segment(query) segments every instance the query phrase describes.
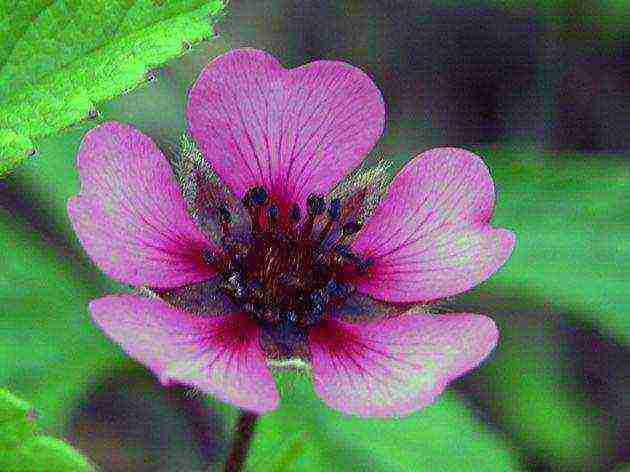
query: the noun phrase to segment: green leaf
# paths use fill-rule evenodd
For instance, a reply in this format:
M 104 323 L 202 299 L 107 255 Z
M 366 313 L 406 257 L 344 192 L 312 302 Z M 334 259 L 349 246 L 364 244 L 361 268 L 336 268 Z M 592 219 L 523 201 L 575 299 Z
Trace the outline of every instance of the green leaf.
M 24 160 L 38 139 L 54 134 L 91 116 L 99 104 L 132 89 L 147 79 L 146 72 L 185 52 L 188 44 L 210 37 L 215 23 L 224 12 L 225 4 L 222 0 L 176 0 L 165 2 L 151 0 L 83 1 L 69 3 L 65 1 L 5 2 L 0 10 L 0 176 Z
M 491 280 L 502 287 L 526 289 L 528 297 L 548 301 L 551 310 L 566 312 L 571 316 L 586 320 L 606 334 L 630 346 L 630 293 L 627 289 L 627 268 L 630 264 L 630 245 L 626 242 L 630 229 L 630 169 L 625 158 L 612 156 L 556 155 L 526 149 L 501 148 L 497 149 L 482 149 L 481 153 L 492 170 L 497 188 L 498 198 L 494 225 L 511 228 L 517 235 L 516 249 L 506 266 Z
M 614 453 L 614 447 L 602 413 L 582 396 L 568 388 L 557 369 L 558 362 L 553 339 L 548 332 L 532 323 L 516 323 L 512 320 L 502 328 L 503 341 L 495 360 L 486 366 L 488 389 L 491 393 L 491 404 L 500 406 L 499 416 L 502 423 L 512 430 L 520 443 L 558 467 L 566 470 L 595 469 Z M 536 343 L 531 342 L 532 337 L 536 339 Z
M 20 399 L 4 389 L 0 389 L 0 450 L 7 450 L 15 447 L 31 438 L 35 434 L 34 411 L 32 407 L 26 402 Z
M 309 434 L 305 431 L 294 434 L 275 446 L 272 449 L 268 450 L 265 457 L 260 457 L 261 446 L 257 444 L 256 449 L 258 451 L 256 459 L 252 459 L 250 454 L 249 461 L 250 465 L 248 469 L 259 471 L 276 472 L 282 472 L 288 470 L 296 470 L 297 465 L 304 455 L 310 461 L 313 451 L 306 451 L 313 443 Z M 267 420 L 265 426 L 268 430 L 270 425 Z M 280 427 L 280 425 L 273 425 L 274 429 Z
M 31 153 L 33 153 L 34 145 L 28 136 L 18 134 L 14 131 L 9 129 L 0 129 L 0 156 L 6 156 L 7 161 L 3 164 L 8 168 L 12 168 L 20 163 L 21 157 L 19 156 L 27 156 Z
M 25 402 L 4 389 L 0 389 L 0 451 L 0 470 L 7 472 L 14 472 L 46 470 L 63 472 L 68 471 L 78 472 L 95 470 L 83 456 L 70 446 L 64 442 L 51 437 L 38 434 L 35 424 L 33 409 Z
M 389 420 L 364 419 L 345 416 L 329 408 L 316 397 L 309 379 L 300 375 L 286 374 L 280 379 L 283 396 L 280 409 L 262 417 L 257 429 L 248 460 L 249 470 L 275 470 L 274 451 L 280 446 L 283 451 L 291 451 L 297 441 L 298 452 L 290 470 L 303 471 L 311 470 L 436 471 L 469 470 L 490 471 L 521 470 L 515 453 L 501 437 L 489 429 L 456 395 L 447 392 L 434 404 L 406 418 Z
M 477 384 L 493 417 L 508 430 L 517 442 L 559 470 L 596 470 L 614 454 L 615 447 L 610 417 L 591 401 L 575 377 L 566 378 L 568 373 L 573 374 L 571 351 L 567 349 L 566 326 L 561 313 L 550 313 L 544 302 L 516 295 L 513 288 L 501 288 L 494 282 L 481 289 L 464 295 L 452 309 L 491 314 L 499 325 L 500 341 L 490 361 L 485 364 L 481 373 L 484 377 Z
M 0 375 L 0 385 L 7 386 L 37 406 L 41 414 L 41 424 L 48 431 L 61 434 L 64 418 L 69 408 L 89 386 L 93 376 L 124 360 L 124 356 L 99 331 L 90 321 L 87 306 L 90 300 L 101 296 L 107 291 L 114 290 L 115 286 L 101 277 L 93 276 L 68 253 L 58 253 L 42 235 L 34 231 L 20 218 L 0 209 L 0 235 L 0 252 L 3 256 L 0 274 Z

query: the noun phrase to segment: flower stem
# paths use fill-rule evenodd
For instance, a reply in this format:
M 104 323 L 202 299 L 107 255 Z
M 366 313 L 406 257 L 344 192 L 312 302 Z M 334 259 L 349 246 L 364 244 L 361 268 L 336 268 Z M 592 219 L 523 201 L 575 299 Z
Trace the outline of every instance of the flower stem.
M 248 452 L 259 415 L 241 409 L 240 412 L 231 446 L 231 450 L 225 465 L 225 472 L 238 472 L 242 471 L 245 464 Z

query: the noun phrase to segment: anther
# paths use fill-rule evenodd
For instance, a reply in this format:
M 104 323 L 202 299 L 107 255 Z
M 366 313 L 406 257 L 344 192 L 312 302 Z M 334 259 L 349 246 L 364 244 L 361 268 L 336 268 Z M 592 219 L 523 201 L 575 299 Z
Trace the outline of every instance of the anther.
M 298 222 L 301 218 L 301 210 L 300 206 L 296 203 L 295 202 L 291 209 L 290 216 L 291 220 L 294 222 Z
M 231 223 L 232 219 L 230 211 L 227 208 L 224 204 L 221 204 L 221 205 L 217 207 L 217 212 L 219 219 L 220 223 L 227 224 Z
M 245 206 L 249 207 L 254 206 L 263 206 L 267 203 L 268 199 L 268 194 L 265 188 L 261 186 L 250 188 L 246 193 L 243 198 L 243 202 Z
M 358 269 L 362 272 L 373 266 L 375 262 L 373 258 L 368 258 L 361 260 L 357 261 L 356 265 Z
M 293 324 L 297 323 L 298 318 L 296 313 L 293 311 L 287 311 L 285 314 L 286 320 L 291 323 Z
M 338 245 L 334 247 L 335 252 L 345 259 L 350 260 L 356 260 L 356 256 L 350 249 L 347 245 Z
M 268 201 L 268 194 L 265 188 L 263 187 L 256 187 L 255 190 L 254 194 L 252 196 L 252 201 L 255 205 L 262 206 L 266 205 Z
M 348 236 L 356 233 L 360 230 L 362 226 L 360 223 L 354 221 L 345 224 L 342 229 L 344 236 Z
M 331 200 L 328 211 L 328 215 L 331 221 L 338 221 L 340 217 L 341 213 L 341 202 L 339 198 L 336 198 Z
M 216 259 L 213 253 L 208 249 L 204 249 L 202 252 L 202 258 L 205 263 L 209 265 L 213 265 L 216 263 Z
M 309 215 L 313 216 L 317 216 L 322 214 L 325 210 L 325 201 L 322 195 L 314 194 L 310 194 L 307 199 L 307 203 L 308 211 Z
M 275 229 L 278 223 L 279 209 L 276 205 L 272 205 L 267 209 L 267 213 L 269 225 L 270 228 Z

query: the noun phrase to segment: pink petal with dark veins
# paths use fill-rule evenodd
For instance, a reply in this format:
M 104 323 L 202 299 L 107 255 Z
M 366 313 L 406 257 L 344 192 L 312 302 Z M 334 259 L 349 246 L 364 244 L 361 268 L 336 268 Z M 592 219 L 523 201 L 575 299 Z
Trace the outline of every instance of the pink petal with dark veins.
M 213 316 L 200 316 L 174 309 L 160 299 L 149 299 L 136 296 L 123 295 L 106 297 L 90 302 L 90 309 L 95 322 L 132 357 L 147 366 L 166 384 L 176 381 L 193 386 L 224 401 L 261 414 L 276 409 L 279 403 L 279 396 L 259 343 L 260 331 L 258 325 L 243 315 Z
M 376 263 L 357 282 L 358 290 L 379 299 L 395 302 L 414 302 L 435 300 L 464 292 L 490 277 L 507 261 L 515 245 L 515 235 L 509 230 L 492 228 L 490 222 L 494 207 L 494 188 L 491 176 L 482 159 L 467 150 L 452 148 L 439 148 L 422 153 L 406 165 L 391 185 L 387 195 L 352 245 L 354 251 L 365 257 L 372 257 Z
M 498 332 L 493 320 L 481 315 L 463 313 L 442 316 L 406 314 L 367 324 L 349 324 L 338 321 L 331 321 L 313 329 L 310 336 L 314 383 L 317 394 L 331 407 L 345 413 L 366 417 L 401 417 L 421 409 L 433 402 L 451 380 L 474 368 L 492 351 L 498 340 Z
M 284 212 L 294 201 L 303 206 L 309 193 L 326 193 L 373 148 L 384 128 L 385 108 L 380 91 L 364 72 L 344 62 L 332 61 L 316 61 L 288 71 L 271 55 L 254 49 L 233 50 L 213 60 L 203 71 L 190 93 L 188 116 L 191 132 L 206 157 L 220 176 L 239 197 L 252 186 L 264 185 Z
M 130 125 L 108 122 L 94 129 L 85 136 L 78 154 L 77 163 L 83 188 L 79 195 L 69 200 L 68 211 L 73 226 L 87 253 L 106 274 L 124 283 L 164 288 L 175 287 L 207 279 L 216 272 L 202 260 L 203 249 L 213 251 L 213 245 L 197 228 L 187 212 L 186 205 L 168 162 L 152 140 Z

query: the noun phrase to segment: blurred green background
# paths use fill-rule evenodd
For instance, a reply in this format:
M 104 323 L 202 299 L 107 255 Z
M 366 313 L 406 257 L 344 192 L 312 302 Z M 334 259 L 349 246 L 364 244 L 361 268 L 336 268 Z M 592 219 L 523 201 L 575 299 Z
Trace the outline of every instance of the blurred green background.
M 345 60 L 363 68 L 382 89 L 389 110 L 386 132 L 370 159 L 381 155 L 395 162 L 395 171 L 417 152 L 438 145 L 461 145 L 482 155 L 493 173 L 498 195 L 494 224 L 512 229 L 519 235 L 516 250 L 505 268 L 483 286 L 447 302 L 448 308 L 490 314 L 501 327 L 501 344 L 479 370 L 454 383 L 436 404 L 401 421 L 350 419 L 326 408 L 301 378 L 284 379 L 282 409 L 261 419 L 247 466 L 252 470 L 499 471 L 587 471 L 628 470 L 630 459 L 630 293 L 627 274 L 630 261 L 630 96 L 625 89 L 630 80 L 630 10 L 624 1 L 501 2 L 489 1 L 455 2 L 297 1 L 233 2 L 216 38 L 193 47 L 192 52 L 155 72 L 157 80 L 100 107 L 100 117 L 38 143 L 38 155 L 0 182 L 0 383 L 37 407 L 43 429 L 72 443 L 106 471 L 197 471 L 225 460 L 236 410 L 181 388 L 163 389 L 143 367 L 128 359 L 93 326 L 86 307 L 90 299 L 127 289 L 104 278 L 85 256 L 66 216 L 66 200 L 80 190 L 74 159 L 83 134 L 102 120 L 123 120 L 164 141 L 176 140 L 185 130 L 186 91 L 209 59 L 234 47 L 251 46 L 268 50 L 289 67 L 320 58 Z

